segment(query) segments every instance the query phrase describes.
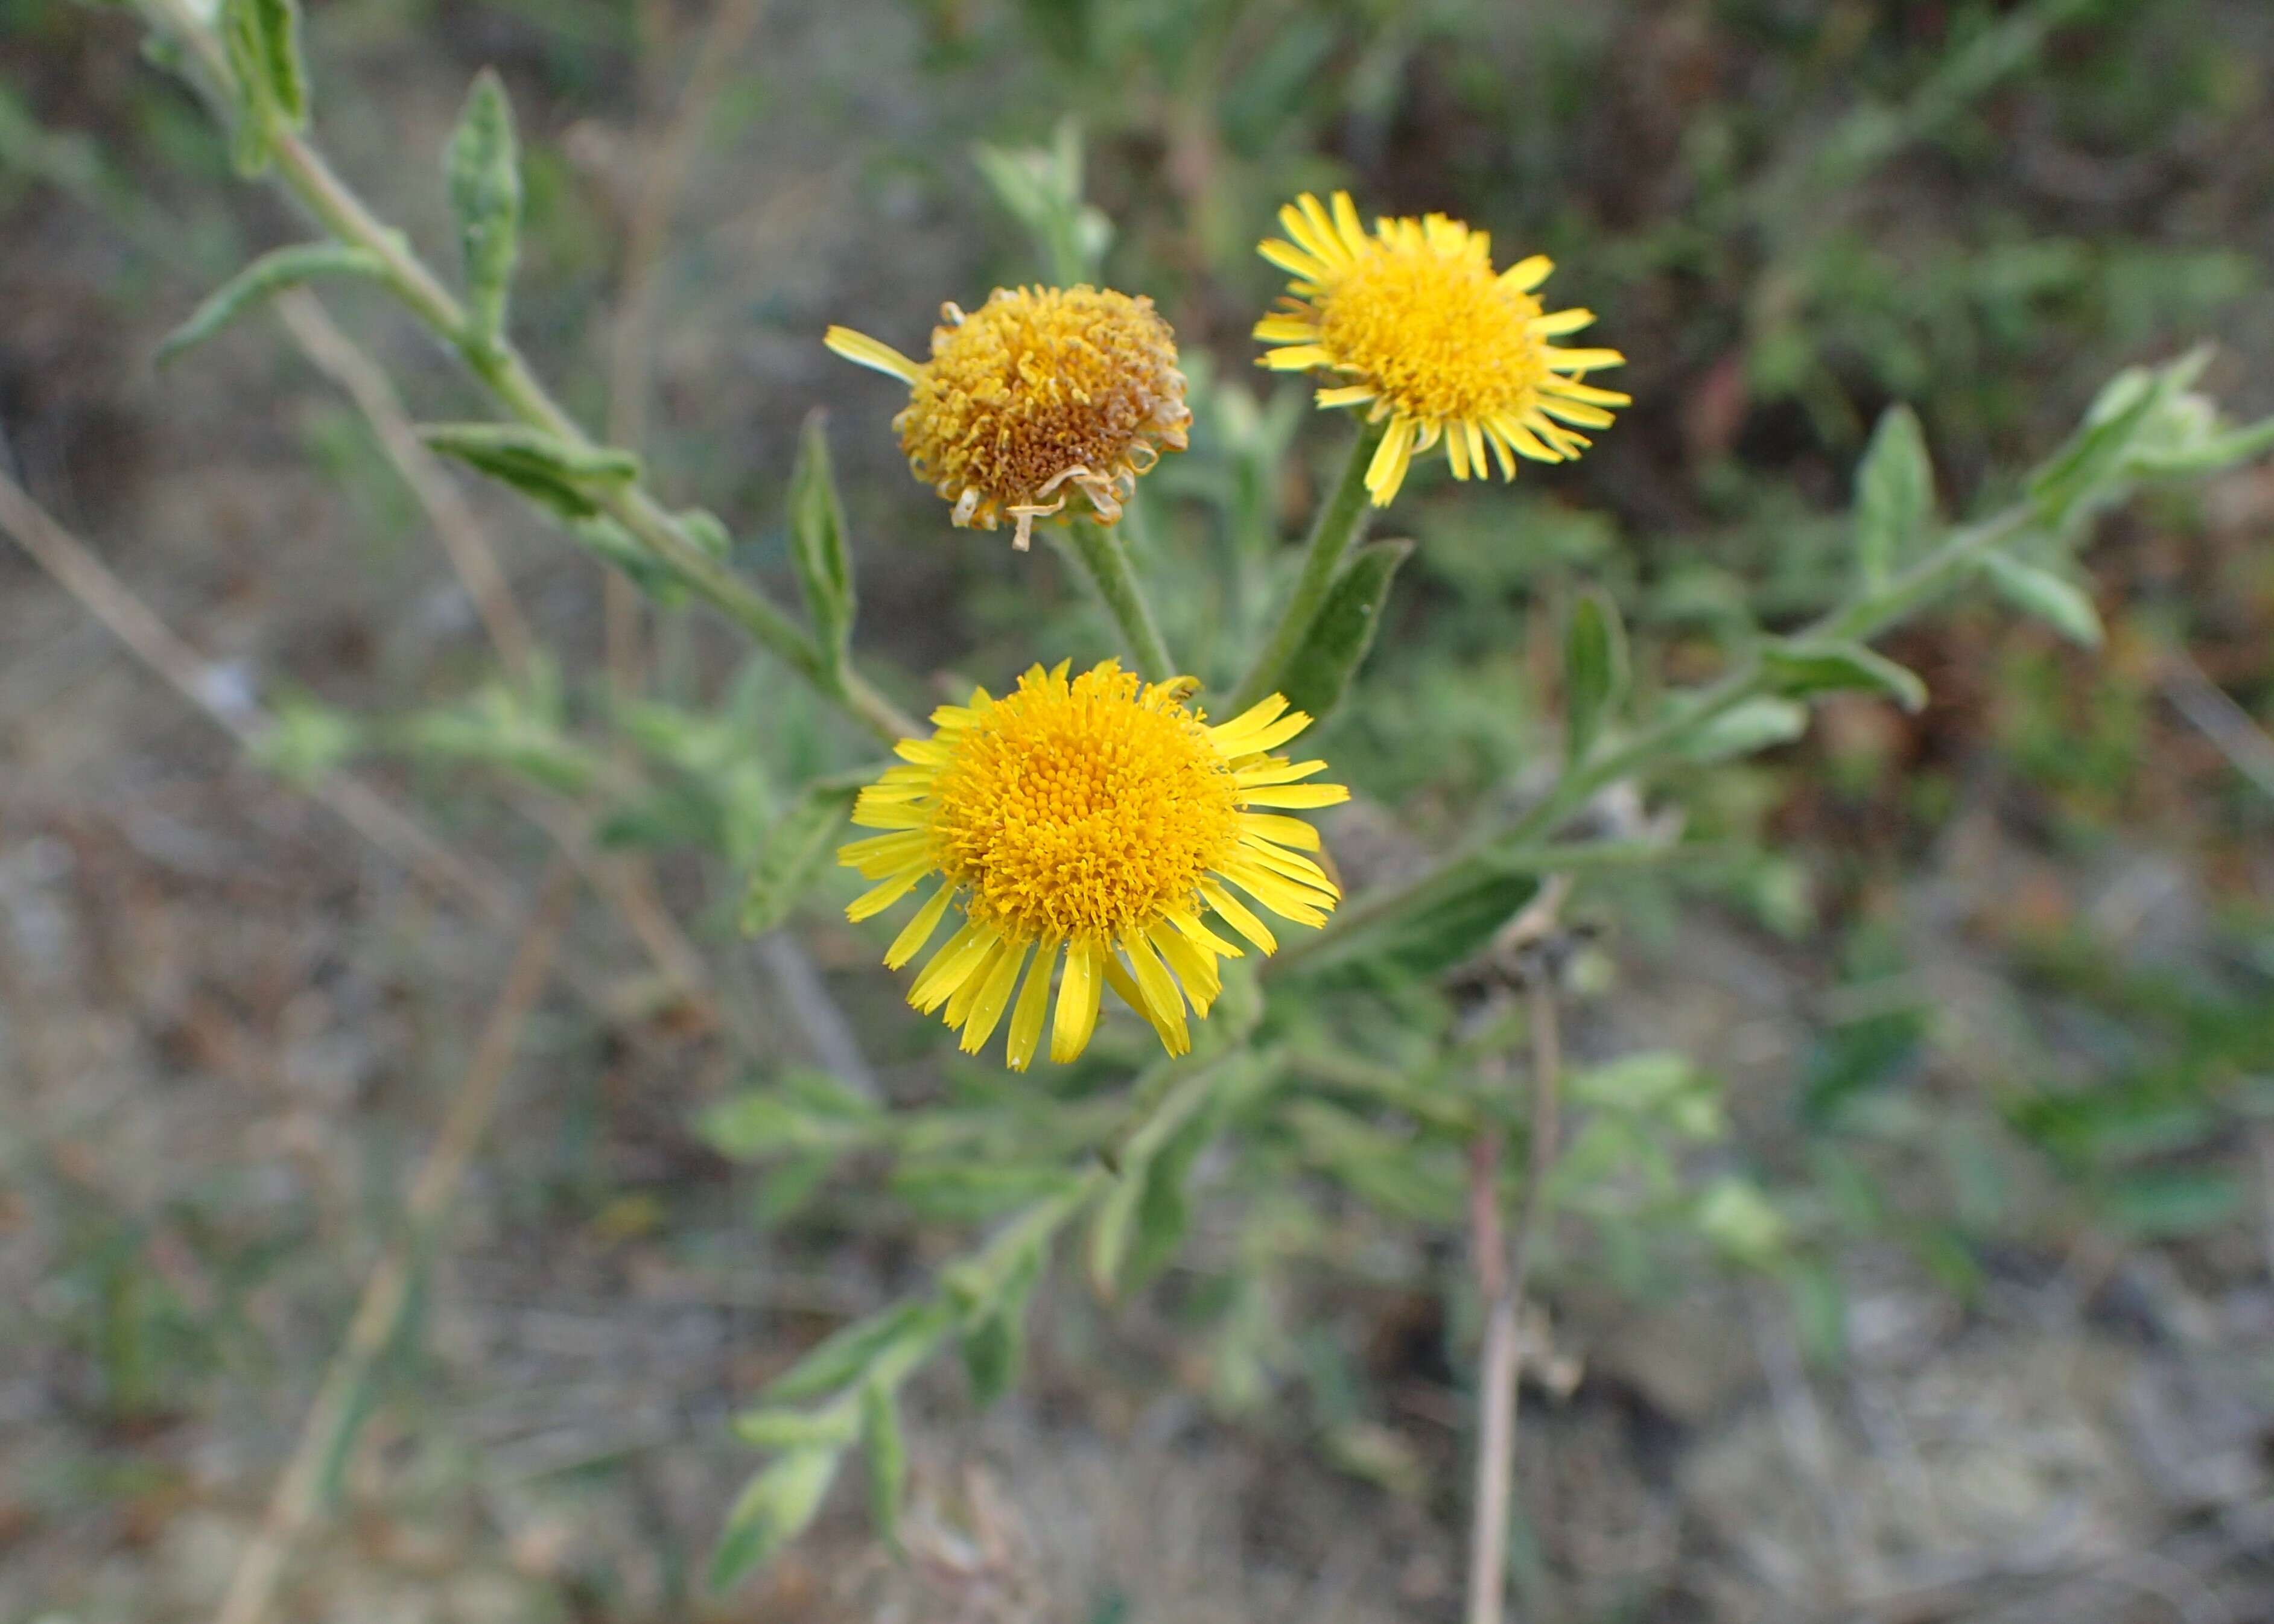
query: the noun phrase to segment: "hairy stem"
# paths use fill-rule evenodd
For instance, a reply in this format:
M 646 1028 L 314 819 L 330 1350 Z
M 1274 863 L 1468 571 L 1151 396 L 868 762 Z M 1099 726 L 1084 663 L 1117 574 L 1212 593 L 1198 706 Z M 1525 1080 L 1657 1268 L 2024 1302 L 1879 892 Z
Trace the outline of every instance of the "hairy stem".
M 580 449 L 592 449 L 591 438 L 551 395 L 509 339 L 478 337 L 460 302 L 415 253 L 405 237 L 380 220 L 303 135 L 279 122 L 268 132 L 276 174 L 285 187 L 335 239 L 376 255 L 386 282 L 407 311 L 453 348 L 511 417 Z M 922 731 L 855 673 L 837 671 L 810 636 L 763 591 L 704 551 L 642 484 L 595 492 L 599 505 L 694 592 L 807 679 L 878 737 L 887 741 Z M 227 60 L 212 29 L 181 0 L 140 0 L 145 17 L 192 52 L 208 76 L 222 86 L 230 83 Z
M 1108 530 L 1088 520 L 1077 520 L 1065 529 L 1065 551 L 1089 578 L 1115 621 L 1139 673 L 1148 682 L 1165 681 L 1177 672 L 1135 574 L 1125 545 Z
M 1387 423 L 1361 420 L 1352 447 L 1333 492 L 1316 517 L 1300 575 L 1269 640 L 1231 698 L 1227 714 L 1237 715 L 1276 691 L 1287 667 L 1299 650 L 1331 588 L 1342 563 L 1362 534 L 1371 510 L 1365 476 L 1387 429 Z
M 1480 877 L 1501 870 L 1504 854 L 1519 853 L 1546 838 L 1604 787 L 1670 761 L 1711 723 L 1770 689 L 1770 673 L 1758 658 L 1747 658 L 1721 678 L 1679 701 L 1660 719 L 1569 766 L 1546 796 L 1513 822 L 1465 844 L 1457 852 L 1412 880 L 1371 893 L 1338 910 L 1326 929 L 1279 952 L 1263 968 L 1265 975 L 1284 975 L 1307 960 L 1331 952 L 1347 932 L 1426 909 L 1462 893 Z M 1798 635 L 1803 638 L 1842 641 L 1867 640 L 1910 617 L 1956 583 L 1985 553 L 2014 539 L 2036 523 L 2036 510 L 2021 502 L 1992 517 L 1956 530 L 1944 545 L 1909 569 L 1829 612 Z

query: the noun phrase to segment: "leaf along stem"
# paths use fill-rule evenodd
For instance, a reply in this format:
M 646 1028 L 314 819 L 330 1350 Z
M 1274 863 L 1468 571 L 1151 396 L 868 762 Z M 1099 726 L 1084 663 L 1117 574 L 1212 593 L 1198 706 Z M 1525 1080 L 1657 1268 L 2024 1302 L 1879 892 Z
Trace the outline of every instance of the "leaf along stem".
M 1770 691 L 1771 673 L 1758 656 L 1749 656 L 1735 669 L 1677 703 L 1661 718 L 1568 766 L 1546 796 L 1511 823 L 1472 840 L 1413 880 L 1364 896 L 1341 908 L 1321 933 L 1285 947 L 1263 966 L 1262 975 L 1279 976 L 1337 948 L 1348 932 L 1417 913 L 1458 894 L 1482 875 L 1498 871 L 1502 854 L 1520 852 L 1545 839 L 1605 786 L 1658 767 L 1718 718 Z M 1855 641 L 1871 638 L 1916 613 L 1976 565 L 1980 558 L 2029 530 L 2038 521 L 2035 507 L 2022 501 L 1982 522 L 1956 530 L 1941 547 L 1883 583 L 1866 588 L 1798 634 L 1793 641 Z
M 479 335 L 461 303 L 421 260 L 403 235 L 384 224 L 306 139 L 279 119 L 268 134 L 276 174 L 287 189 L 337 241 L 372 252 L 380 265 L 380 278 L 412 315 L 449 345 L 511 416 L 583 451 L 599 448 L 582 427 L 555 400 L 508 338 Z M 762 590 L 705 552 L 642 484 L 595 491 L 595 501 L 694 592 L 807 679 L 878 738 L 889 741 L 924 732 L 855 672 L 838 670 L 806 631 Z M 147 19 L 186 46 L 217 85 L 230 83 L 227 57 L 211 28 L 181 0 L 139 0 Z
M 1233 695 L 1225 713 L 1235 716 L 1276 691 L 1327 598 L 1344 560 L 1364 532 L 1371 509 L 1366 473 L 1387 430 L 1387 418 L 1381 422 L 1361 420 L 1352 447 L 1334 490 L 1316 518 L 1297 583 L 1265 648 Z

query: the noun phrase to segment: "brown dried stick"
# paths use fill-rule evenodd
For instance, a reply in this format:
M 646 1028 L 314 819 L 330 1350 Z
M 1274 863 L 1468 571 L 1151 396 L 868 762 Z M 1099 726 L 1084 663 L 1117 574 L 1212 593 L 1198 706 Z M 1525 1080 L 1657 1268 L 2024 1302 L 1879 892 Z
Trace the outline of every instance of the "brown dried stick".
M 463 1082 L 453 1096 L 440 1131 L 409 1192 L 400 1234 L 370 1274 L 343 1342 L 328 1368 L 303 1423 L 293 1455 L 276 1486 L 260 1530 L 237 1564 L 215 1624 L 260 1624 L 267 1616 L 292 1547 L 316 1516 L 326 1466 L 342 1448 L 384 1350 L 393 1340 L 418 1274 L 475 1150 L 488 1130 L 527 1019 L 548 982 L 574 891 L 565 860 L 554 860 Z
M 275 302 L 286 328 L 309 361 L 342 387 L 357 404 L 425 513 L 509 673 L 518 680 L 528 676 L 536 643 L 488 538 L 463 494 L 418 436 L 388 375 L 338 328 L 316 297 L 303 288 L 283 292 Z
M 243 745 L 257 748 L 275 724 L 257 703 L 229 702 L 214 679 L 215 667 L 169 628 L 81 542 L 41 508 L 15 481 L 0 472 L 0 528 L 146 665 Z M 346 775 L 333 775 L 311 787 L 312 796 L 444 898 L 468 903 L 493 923 L 517 921 L 521 909 L 510 886 L 496 872 L 444 846 L 368 786 Z

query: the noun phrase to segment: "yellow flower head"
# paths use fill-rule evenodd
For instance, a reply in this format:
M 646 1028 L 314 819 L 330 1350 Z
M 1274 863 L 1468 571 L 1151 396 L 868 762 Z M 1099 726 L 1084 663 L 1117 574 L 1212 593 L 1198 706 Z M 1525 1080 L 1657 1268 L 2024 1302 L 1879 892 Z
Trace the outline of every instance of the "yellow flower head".
M 884 911 L 934 874 L 940 882 L 886 952 L 885 964 L 898 969 L 928 944 L 951 906 L 960 900 L 965 921 L 918 974 L 908 1001 L 925 1013 L 942 1009 L 966 1053 L 978 1053 L 1009 1011 L 1008 1064 L 1024 1071 L 1035 1053 L 1061 958 L 1050 1058 L 1070 1061 L 1089 1042 L 1106 985 L 1151 1022 L 1171 1056 L 1190 1049 L 1186 1003 L 1203 1019 L 1222 988 L 1217 961 L 1243 951 L 1209 928 L 1208 912 L 1266 954 L 1276 950 L 1275 936 L 1231 886 L 1274 914 L 1303 925 L 1322 925 L 1340 891 L 1308 853 L 1321 846 L 1312 825 L 1269 808 L 1316 808 L 1347 800 L 1344 786 L 1300 783 L 1326 766 L 1271 754 L 1310 724 L 1279 695 L 1214 727 L 1184 703 L 1190 680 L 1146 685 L 1110 660 L 1078 675 L 1035 666 L 999 701 L 977 689 L 968 704 L 935 710 L 936 734 L 896 747 L 903 761 L 860 794 L 853 823 L 887 832 L 842 846 L 839 859 L 877 883 L 847 910 L 855 921 Z
M 1330 212 L 1308 192 L 1279 212 L 1287 239 L 1265 239 L 1259 252 L 1295 278 L 1278 312 L 1258 323 L 1254 336 L 1276 346 L 1260 364 L 1279 371 L 1325 370 L 1343 380 L 1317 393 L 1320 407 L 1369 404 L 1369 419 L 1389 424 L 1365 480 L 1377 507 L 1392 501 L 1415 455 L 1442 442 L 1456 477 L 1486 477 L 1487 446 L 1506 479 L 1514 477 L 1516 455 L 1551 462 L 1574 458 L 1592 442 L 1576 430 L 1608 427 L 1630 396 L 1586 385 L 1585 373 L 1624 364 L 1621 353 L 1608 349 L 1557 349 L 1548 341 L 1590 326 L 1593 313 L 1578 308 L 1547 313 L 1534 294 L 1554 267 L 1537 254 L 1495 274 L 1487 235 L 1442 215 L 1380 219 L 1367 235 L 1347 193 L 1337 192 Z
M 1163 449 L 1183 450 L 1191 417 L 1172 331 L 1147 297 L 1083 287 L 996 289 L 979 311 L 968 316 L 952 302 L 943 306 L 944 324 L 933 330 L 930 360 L 920 364 L 883 342 L 840 326 L 829 327 L 825 342 L 834 353 L 907 381 L 911 399 L 893 422 L 914 472 L 953 504 L 953 523 L 996 529 L 1005 515 L 1015 521 L 1015 546 L 1027 549 L 1035 520 L 1060 513 L 1077 496 L 1101 523 L 1111 524 Z

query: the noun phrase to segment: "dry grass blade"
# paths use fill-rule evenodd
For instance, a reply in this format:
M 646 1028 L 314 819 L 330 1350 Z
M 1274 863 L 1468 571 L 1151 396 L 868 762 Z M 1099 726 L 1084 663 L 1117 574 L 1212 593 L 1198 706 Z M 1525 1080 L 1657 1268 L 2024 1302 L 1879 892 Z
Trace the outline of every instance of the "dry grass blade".
M 528 1017 L 550 979 L 573 893 L 568 864 L 555 860 L 462 1084 L 455 1093 L 441 1130 L 409 1193 L 400 1235 L 372 1271 L 342 1347 L 325 1374 L 259 1533 L 240 1560 L 216 1619 L 218 1624 L 258 1624 L 268 1616 L 292 1545 L 315 1518 L 326 1465 L 343 1449 L 382 1352 L 395 1336 L 419 1267 L 492 1119 Z

